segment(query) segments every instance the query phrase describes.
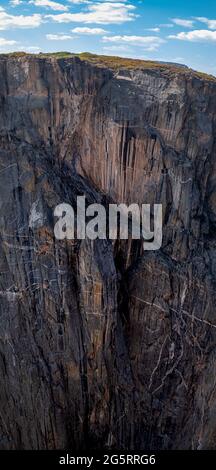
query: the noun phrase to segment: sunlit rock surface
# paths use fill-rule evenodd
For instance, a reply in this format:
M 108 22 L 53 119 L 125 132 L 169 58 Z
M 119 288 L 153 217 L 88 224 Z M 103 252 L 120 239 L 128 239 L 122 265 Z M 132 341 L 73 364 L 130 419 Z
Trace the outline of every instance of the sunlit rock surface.
M 113 70 L 102 65 L 97 66 L 76 58 L 66 59 L 0 56 L 0 375 L 0 449 L 113 448 L 126 450 L 153 449 L 207 449 L 216 447 L 216 320 L 215 297 L 216 263 L 216 82 L 187 71 L 168 67 Z M 77 195 L 84 195 L 88 202 L 163 203 L 163 244 L 160 251 L 143 253 L 141 241 L 55 241 L 53 209 L 61 202 L 75 204 Z

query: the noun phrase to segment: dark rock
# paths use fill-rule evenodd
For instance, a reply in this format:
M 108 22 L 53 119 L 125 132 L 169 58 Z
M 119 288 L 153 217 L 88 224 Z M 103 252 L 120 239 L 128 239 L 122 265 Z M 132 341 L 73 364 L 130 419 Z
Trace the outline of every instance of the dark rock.
M 214 81 L 199 78 L 186 71 L 172 73 L 165 70 L 121 70 L 117 72 L 77 59 L 57 60 L 53 58 L 13 57 L 0 56 L 0 306 L 1 325 L 0 346 L 0 445 L 2 449 L 107 448 L 132 449 L 200 449 L 215 448 L 216 423 L 215 352 L 216 330 L 215 293 L 216 269 L 216 156 L 216 85 Z M 159 252 L 143 253 L 139 241 L 111 243 L 105 240 L 74 242 L 55 240 L 53 210 L 59 202 L 75 203 L 76 195 L 86 194 L 88 202 L 112 199 L 119 202 L 162 203 L 164 210 L 163 246 Z

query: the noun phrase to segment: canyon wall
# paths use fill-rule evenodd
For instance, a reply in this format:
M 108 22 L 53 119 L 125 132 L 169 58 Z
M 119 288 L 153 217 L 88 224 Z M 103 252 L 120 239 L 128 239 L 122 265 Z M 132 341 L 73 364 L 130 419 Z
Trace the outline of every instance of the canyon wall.
M 0 56 L 0 368 L 0 449 L 118 448 L 123 450 L 164 449 L 216 449 L 216 321 L 215 298 L 216 266 L 216 82 L 186 70 L 176 70 L 171 67 L 112 69 L 101 64 L 97 66 L 76 57 L 70 59 Z M 84 195 L 88 202 L 162 203 L 163 207 L 163 245 L 158 252 L 144 252 L 140 240 L 112 242 L 108 240 L 59 241 L 54 238 L 54 209 L 60 202 L 75 204 L 77 195 Z

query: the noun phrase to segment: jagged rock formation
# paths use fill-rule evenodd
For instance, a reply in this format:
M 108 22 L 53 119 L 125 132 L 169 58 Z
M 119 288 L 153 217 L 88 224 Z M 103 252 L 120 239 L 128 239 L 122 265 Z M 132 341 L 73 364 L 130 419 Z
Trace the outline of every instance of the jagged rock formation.
M 83 448 L 154 449 L 200 449 L 215 448 L 216 422 L 216 363 L 215 350 L 216 328 L 215 293 L 216 269 L 216 157 L 216 81 L 197 76 L 190 71 L 166 67 L 114 70 L 75 58 L 67 59 L 0 56 L 0 63 L 0 304 L 1 325 L 0 342 L 0 448 L 5 449 Z M 163 245 L 160 251 L 143 253 L 140 242 L 83 241 L 78 243 L 55 240 L 53 210 L 58 203 L 67 202 L 72 204 L 80 194 L 86 194 L 88 202 L 113 200 L 118 202 L 163 203 Z

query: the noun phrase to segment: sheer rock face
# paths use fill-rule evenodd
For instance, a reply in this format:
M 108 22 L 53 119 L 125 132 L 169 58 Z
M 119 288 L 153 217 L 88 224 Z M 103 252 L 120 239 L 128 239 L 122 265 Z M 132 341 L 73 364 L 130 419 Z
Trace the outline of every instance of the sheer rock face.
M 215 134 L 216 84 L 185 73 L 177 74 L 161 70 L 120 70 L 116 72 L 81 61 L 77 58 L 66 60 L 0 57 L 0 307 L 1 323 L 0 346 L 0 448 L 5 449 L 101 448 L 136 449 L 200 449 L 215 448 L 216 422 L 216 362 L 215 351 L 216 329 L 215 294 L 216 266 L 216 181 Z M 113 201 L 129 203 L 163 203 L 163 246 L 159 252 L 143 252 L 140 241 L 114 243 L 104 240 L 75 242 L 55 240 L 53 210 L 59 202 L 75 203 L 76 196 L 84 194 L 89 202 Z

